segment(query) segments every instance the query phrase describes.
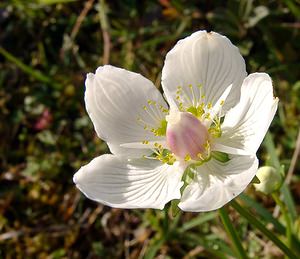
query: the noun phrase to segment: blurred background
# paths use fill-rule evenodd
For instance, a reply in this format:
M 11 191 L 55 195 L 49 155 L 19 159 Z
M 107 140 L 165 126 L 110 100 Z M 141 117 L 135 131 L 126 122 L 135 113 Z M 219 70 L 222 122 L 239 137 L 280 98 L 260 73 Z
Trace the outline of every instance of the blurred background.
M 72 181 L 73 173 L 97 155 L 109 152 L 105 143 L 97 138 L 84 107 L 84 82 L 86 73 L 95 71 L 98 66 L 108 63 L 140 73 L 154 82 L 159 88 L 162 68 L 165 56 L 178 40 L 200 29 L 213 30 L 225 35 L 238 47 L 246 61 L 248 73 L 262 71 L 270 74 L 274 82 L 275 94 L 280 100 L 278 111 L 267 136 L 258 154 L 261 165 L 272 165 L 283 170 L 288 177 L 283 193 L 292 222 L 295 236 L 300 235 L 299 203 L 300 195 L 299 165 L 296 146 L 300 117 L 300 1 L 286 0 L 199 1 L 169 0 L 127 0 L 121 1 L 89 0 L 85 1 L 63 0 L 1 0 L 0 5 L 0 258 L 231 258 L 235 257 L 217 212 L 201 213 L 180 213 L 168 223 L 165 219 L 165 212 L 153 210 L 127 210 L 113 209 L 88 200 L 76 189 Z M 227 208 L 250 258 L 283 258 L 282 252 L 234 211 Z M 249 187 L 239 200 L 252 208 L 252 212 L 266 225 L 270 223 L 267 216 L 273 214 L 278 224 L 285 225 L 273 199 Z M 281 228 L 269 227 L 279 236 L 284 234 Z

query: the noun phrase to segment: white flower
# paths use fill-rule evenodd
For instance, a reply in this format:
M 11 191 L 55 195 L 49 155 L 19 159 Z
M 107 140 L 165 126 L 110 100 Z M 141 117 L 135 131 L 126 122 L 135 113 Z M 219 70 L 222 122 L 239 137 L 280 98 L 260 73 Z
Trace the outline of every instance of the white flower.
M 207 211 L 216 209 L 224 205 L 243 191 L 255 175 L 258 167 L 256 152 L 276 112 L 278 99 L 274 99 L 272 81 L 266 73 L 255 73 L 247 76 L 244 61 L 238 50 L 226 37 L 214 32 L 199 31 L 184 39 L 179 41 L 167 55 L 162 73 L 162 85 L 167 103 L 153 84 L 141 75 L 111 66 L 99 67 L 95 74 L 87 74 L 85 100 L 87 110 L 99 137 L 107 142 L 112 154 L 99 156 L 83 167 L 74 176 L 75 185 L 89 198 L 107 205 L 120 208 L 163 208 L 170 200 L 179 199 L 179 207 L 185 211 Z

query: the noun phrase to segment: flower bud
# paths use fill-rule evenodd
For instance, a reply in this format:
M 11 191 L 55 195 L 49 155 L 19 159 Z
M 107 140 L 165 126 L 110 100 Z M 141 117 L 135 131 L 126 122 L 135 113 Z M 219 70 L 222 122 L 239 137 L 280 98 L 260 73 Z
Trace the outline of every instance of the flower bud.
M 205 146 L 209 137 L 207 129 L 195 116 L 188 112 L 181 112 L 177 111 L 175 112 L 171 112 L 167 117 L 167 122 L 168 122 L 166 134 L 167 140 L 167 144 L 172 152 L 178 157 L 183 159 L 190 158 L 194 160 L 199 160 L 199 156 L 206 151 Z
M 264 166 L 259 168 L 256 175 L 259 180 L 260 180 L 260 183 L 256 184 L 254 184 L 255 189 L 262 192 L 266 194 L 269 194 L 277 190 L 281 187 L 283 180 L 281 174 L 274 167 L 268 166 Z

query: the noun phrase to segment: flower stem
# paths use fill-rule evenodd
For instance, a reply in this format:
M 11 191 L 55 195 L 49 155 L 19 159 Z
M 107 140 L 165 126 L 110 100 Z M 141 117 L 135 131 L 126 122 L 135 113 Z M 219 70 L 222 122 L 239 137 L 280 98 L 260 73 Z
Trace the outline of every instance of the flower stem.
M 266 236 L 280 249 L 290 258 L 295 259 L 299 258 L 279 239 L 260 222 L 255 216 L 250 213 L 240 205 L 234 200 L 232 200 L 230 204 L 238 213 L 248 220 L 249 223 L 259 230 Z
M 167 234 L 169 230 L 169 217 L 168 212 L 169 208 L 168 207 L 163 210 L 164 211 L 163 222 L 163 229 L 164 235 L 168 235 Z
M 227 212 L 224 208 L 220 208 L 219 211 L 220 217 L 227 233 L 230 237 L 237 253 L 239 258 L 247 259 L 248 258 L 246 253 L 236 232 L 230 220 Z
M 276 203 L 279 207 L 284 218 L 286 222 L 286 234 L 288 242 L 288 247 L 291 248 L 292 240 L 292 224 L 290 216 L 289 217 L 288 212 L 285 205 L 280 198 L 277 192 L 274 192 L 272 195 L 272 196 Z

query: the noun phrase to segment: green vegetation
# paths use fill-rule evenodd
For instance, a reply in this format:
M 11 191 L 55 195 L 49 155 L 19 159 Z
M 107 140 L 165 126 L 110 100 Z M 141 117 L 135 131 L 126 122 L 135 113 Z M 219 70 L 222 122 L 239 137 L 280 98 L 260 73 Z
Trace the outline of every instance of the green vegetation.
M 300 146 L 299 126 L 300 118 L 300 0 L 271 1 L 257 0 L 228 1 L 142 0 L 107 1 L 103 0 L 10 0 L 0 2 L 0 225 L 0 258 L 216 258 L 284 258 L 300 258 L 300 191 L 300 165 L 297 156 Z M 94 71 L 99 66 L 107 63 L 141 73 L 160 87 L 161 71 L 166 53 L 172 48 L 176 41 L 200 29 L 213 30 L 226 35 L 240 50 L 246 61 L 248 72 L 262 71 L 270 74 L 274 82 L 275 94 L 280 100 L 277 114 L 259 152 L 260 165 L 271 165 L 284 175 L 285 183 L 277 193 L 267 196 L 255 191 L 250 185 L 246 192 L 219 212 L 197 213 L 171 212 L 152 210 L 130 210 L 112 209 L 86 199 L 75 187 L 72 181 L 73 173 L 97 155 L 109 152 L 105 143 L 98 139 L 84 107 L 84 82 L 86 73 Z

